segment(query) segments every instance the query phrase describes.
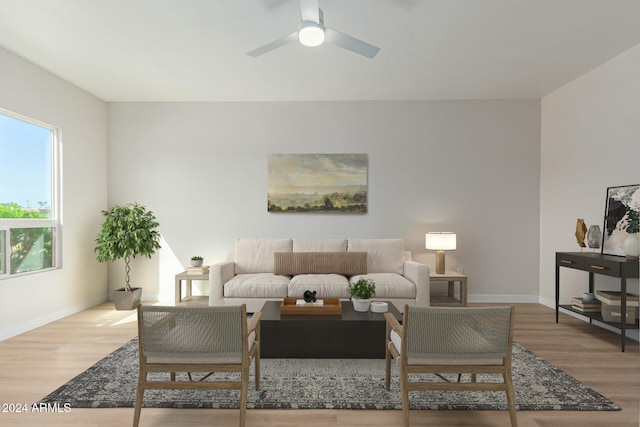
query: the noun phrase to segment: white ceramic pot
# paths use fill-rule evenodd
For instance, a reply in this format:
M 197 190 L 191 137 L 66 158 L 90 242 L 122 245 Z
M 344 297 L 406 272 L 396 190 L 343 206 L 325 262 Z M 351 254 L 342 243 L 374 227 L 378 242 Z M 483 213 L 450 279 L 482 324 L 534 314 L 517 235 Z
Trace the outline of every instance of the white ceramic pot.
M 201 267 L 203 264 L 203 260 L 191 260 L 190 263 L 192 267 Z
M 365 312 L 369 311 L 370 304 L 371 300 L 369 299 L 364 299 L 352 298 L 353 306 L 355 311 L 361 312 Z
M 636 233 L 628 235 L 624 242 L 624 248 L 625 256 L 627 260 L 638 260 L 640 252 L 640 242 Z
M 384 313 L 388 311 L 388 303 L 386 302 L 375 301 L 371 302 L 370 307 L 371 312 L 376 313 Z

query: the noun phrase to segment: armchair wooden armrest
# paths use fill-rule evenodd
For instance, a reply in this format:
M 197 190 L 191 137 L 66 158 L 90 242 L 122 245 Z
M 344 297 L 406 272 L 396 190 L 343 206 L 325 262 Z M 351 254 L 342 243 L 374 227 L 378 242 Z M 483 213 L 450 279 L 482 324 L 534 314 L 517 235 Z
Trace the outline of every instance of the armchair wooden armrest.
M 249 321 L 247 326 L 248 332 L 249 333 L 256 330 L 259 325 L 262 316 L 262 312 L 258 312 L 254 313 Z
M 403 327 L 391 313 L 383 313 L 386 320 L 385 347 L 385 362 L 386 372 L 385 387 L 388 392 L 390 389 L 390 371 L 392 358 L 400 356 L 398 352 L 393 345 L 391 339 L 391 332 L 394 331 L 402 337 L 403 335 Z M 405 313 L 408 307 L 405 304 Z
M 392 330 L 396 332 L 400 335 L 402 336 L 402 326 L 394 316 L 390 313 L 384 313 L 384 316 L 387 322 L 387 324 L 389 328 L 389 332 Z

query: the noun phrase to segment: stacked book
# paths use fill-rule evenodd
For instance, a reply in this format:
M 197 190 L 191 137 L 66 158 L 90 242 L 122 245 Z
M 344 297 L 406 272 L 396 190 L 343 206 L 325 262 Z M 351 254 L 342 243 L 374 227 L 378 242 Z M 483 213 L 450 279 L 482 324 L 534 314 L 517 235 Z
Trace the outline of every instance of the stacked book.
M 601 312 L 601 303 L 598 299 L 591 297 L 573 297 L 571 300 L 572 309 L 577 311 L 584 312 Z
M 296 306 L 307 306 L 305 305 L 314 306 L 324 306 L 324 301 L 321 299 L 319 299 L 313 302 L 307 302 L 303 299 L 297 299 L 296 302 Z
M 209 272 L 209 266 L 202 266 L 200 267 L 188 267 L 187 270 L 187 274 L 194 275 L 201 275 L 208 274 Z

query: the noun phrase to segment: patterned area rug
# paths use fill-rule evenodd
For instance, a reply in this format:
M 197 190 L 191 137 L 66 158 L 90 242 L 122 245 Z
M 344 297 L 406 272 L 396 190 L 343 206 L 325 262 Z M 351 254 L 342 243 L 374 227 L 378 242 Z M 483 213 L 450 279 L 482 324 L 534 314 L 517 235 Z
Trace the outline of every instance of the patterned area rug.
M 255 391 L 252 378 L 249 387 L 248 408 L 279 409 L 402 409 L 396 365 L 393 372 L 391 392 L 386 392 L 384 385 L 384 360 L 362 359 L 261 359 L 261 391 Z M 621 410 L 617 405 L 515 342 L 513 348 L 513 379 L 518 410 Z M 68 403 L 74 408 L 134 407 L 138 367 L 137 339 L 133 339 L 43 399 L 41 403 Z M 445 410 L 507 410 L 504 392 L 411 392 L 410 397 L 410 409 Z M 239 408 L 239 391 L 146 390 L 144 400 L 144 407 L 185 408 Z M 479 376 L 480 381 L 500 381 L 499 376 Z M 236 374 L 217 374 L 219 378 Z

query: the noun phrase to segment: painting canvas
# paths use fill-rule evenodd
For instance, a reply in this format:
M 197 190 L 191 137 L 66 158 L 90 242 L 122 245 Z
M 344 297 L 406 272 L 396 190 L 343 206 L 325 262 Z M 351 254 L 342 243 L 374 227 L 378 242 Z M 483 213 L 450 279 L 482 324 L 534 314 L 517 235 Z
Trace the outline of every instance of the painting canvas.
M 624 256 L 624 242 L 627 237 L 629 232 L 638 233 L 638 214 L 640 210 L 640 185 L 626 185 L 628 186 L 611 187 L 607 188 L 604 228 L 603 233 L 603 238 L 602 253 L 604 254 Z
M 268 212 L 322 212 L 345 213 L 362 213 L 367 212 L 368 160 L 366 154 L 270 154 L 268 158 Z

